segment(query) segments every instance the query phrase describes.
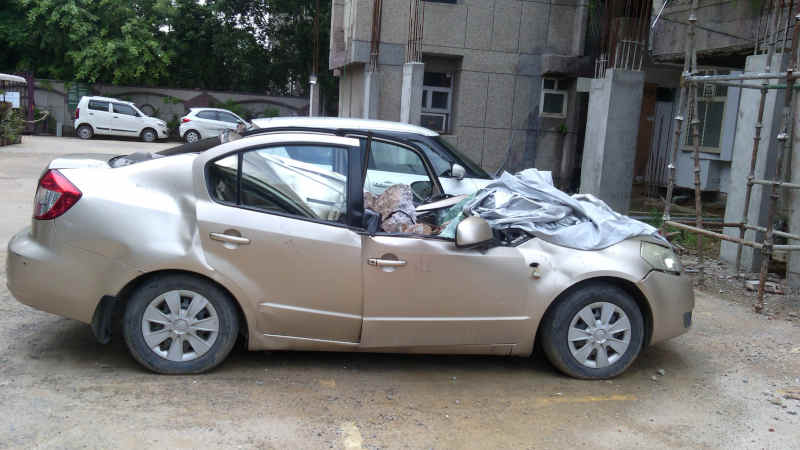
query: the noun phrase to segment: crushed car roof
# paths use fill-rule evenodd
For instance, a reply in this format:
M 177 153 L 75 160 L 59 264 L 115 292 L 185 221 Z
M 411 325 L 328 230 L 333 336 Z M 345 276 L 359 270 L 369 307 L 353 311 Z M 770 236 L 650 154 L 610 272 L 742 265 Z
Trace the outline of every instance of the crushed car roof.
M 324 117 L 277 117 L 273 118 L 263 118 L 253 119 L 252 122 L 256 127 L 264 129 L 286 127 L 299 127 L 333 129 L 353 129 L 377 131 L 394 132 L 413 133 L 426 136 L 434 137 L 439 135 L 438 133 L 423 127 L 401 123 L 388 121 L 346 118 Z

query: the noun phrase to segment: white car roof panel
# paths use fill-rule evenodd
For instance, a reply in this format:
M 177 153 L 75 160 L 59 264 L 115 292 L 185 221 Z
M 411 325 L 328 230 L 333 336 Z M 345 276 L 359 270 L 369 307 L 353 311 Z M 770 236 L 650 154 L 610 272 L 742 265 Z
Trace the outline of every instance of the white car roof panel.
M 387 121 L 347 118 L 323 117 L 277 117 L 275 118 L 263 118 L 253 119 L 252 122 L 256 127 L 264 129 L 295 126 L 300 127 L 331 129 L 355 129 L 369 131 L 380 131 L 413 133 L 433 137 L 438 136 L 438 133 L 423 127 L 403 123 Z

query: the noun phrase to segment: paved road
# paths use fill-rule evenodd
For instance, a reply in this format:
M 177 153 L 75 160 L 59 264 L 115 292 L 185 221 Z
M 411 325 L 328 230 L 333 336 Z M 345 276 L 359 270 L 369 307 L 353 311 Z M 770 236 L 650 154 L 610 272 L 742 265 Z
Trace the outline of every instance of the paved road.
M 800 401 L 781 398 L 800 390 L 800 324 L 757 317 L 745 307 L 698 293 L 695 328 L 688 334 L 646 350 L 626 374 L 612 381 L 586 382 L 560 376 L 541 358 L 460 357 L 237 351 L 215 372 L 201 376 L 157 376 L 144 371 L 130 358 L 119 339 L 106 346 L 96 344 L 87 326 L 23 306 L 8 295 L 4 270 L 0 275 L 0 418 L 0 448 L 225 447 L 258 448 L 558 448 L 574 445 L 587 448 L 800 448 Z M 48 159 L 63 152 L 127 152 L 165 147 L 134 142 L 25 137 L 22 146 L 0 148 L 0 238 L 5 240 L 30 221 L 31 202 L 36 180 Z

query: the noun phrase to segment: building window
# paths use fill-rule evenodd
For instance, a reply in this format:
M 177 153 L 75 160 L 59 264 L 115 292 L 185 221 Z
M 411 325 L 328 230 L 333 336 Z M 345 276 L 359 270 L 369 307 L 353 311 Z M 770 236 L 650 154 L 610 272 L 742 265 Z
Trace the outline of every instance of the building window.
M 446 133 L 449 127 L 452 113 L 453 79 L 453 73 L 425 72 L 423 82 L 421 125 L 425 127 L 441 133 Z
M 543 87 L 540 105 L 540 115 L 544 117 L 557 118 L 565 118 L 567 113 L 567 99 L 568 95 L 567 88 L 567 80 L 551 78 L 543 78 Z
M 727 86 L 718 86 L 709 83 L 704 85 L 698 91 L 697 116 L 700 121 L 699 130 L 700 150 L 704 152 L 715 153 L 720 153 L 723 122 L 725 115 L 725 108 L 727 97 Z M 694 131 L 690 123 L 684 142 L 687 150 L 691 150 L 695 147 L 693 139 Z

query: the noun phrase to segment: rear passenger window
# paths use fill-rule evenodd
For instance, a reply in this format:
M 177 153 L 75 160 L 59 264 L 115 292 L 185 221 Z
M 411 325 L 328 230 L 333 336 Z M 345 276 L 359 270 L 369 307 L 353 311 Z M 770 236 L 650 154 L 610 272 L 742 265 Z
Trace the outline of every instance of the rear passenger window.
M 239 121 L 234 115 L 224 112 L 219 111 L 221 112 L 218 112 L 218 120 L 231 123 L 239 123 Z
M 229 156 L 211 163 L 208 170 L 209 191 L 216 200 L 266 212 L 277 212 L 312 219 L 344 223 L 347 210 L 347 176 L 348 154 L 346 148 L 321 145 L 299 145 L 270 147 L 243 152 L 239 161 L 237 156 Z M 240 179 L 236 174 L 241 160 Z
M 126 115 L 135 116 L 137 115 L 134 109 L 130 106 L 125 104 L 115 103 L 113 105 L 113 109 L 114 113 L 122 114 Z
M 103 111 L 108 112 L 109 108 L 109 102 L 94 100 L 90 100 L 88 104 L 88 109 L 92 110 Z
M 217 120 L 217 115 L 216 111 L 202 111 L 197 114 L 197 117 L 210 120 Z

